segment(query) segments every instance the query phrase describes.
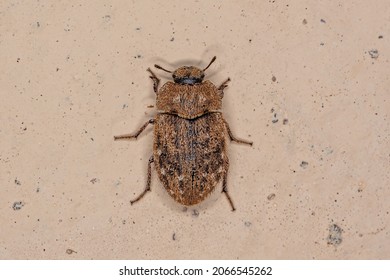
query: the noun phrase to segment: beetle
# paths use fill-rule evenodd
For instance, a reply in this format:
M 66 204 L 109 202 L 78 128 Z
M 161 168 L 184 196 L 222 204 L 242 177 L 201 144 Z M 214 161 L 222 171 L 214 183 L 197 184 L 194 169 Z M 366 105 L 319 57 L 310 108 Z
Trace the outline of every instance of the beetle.
M 226 196 L 233 212 L 235 208 L 233 202 L 228 192 L 227 181 L 229 162 L 226 147 L 226 135 L 234 142 L 252 146 L 253 142 L 236 138 L 233 134 L 227 122 L 223 117 L 221 110 L 224 91 L 231 78 L 227 78 L 218 88 L 208 80 L 204 80 L 205 72 L 216 59 L 215 55 L 204 70 L 194 66 L 182 66 L 172 72 L 160 66 L 155 64 L 156 68 L 172 74 L 173 81 L 168 81 L 159 89 L 160 80 L 149 67 L 147 70 L 153 82 L 153 89 L 156 94 L 156 107 L 158 111 L 154 118 L 149 120 L 133 134 L 114 136 L 114 140 L 135 139 L 144 131 L 149 124 L 154 124 L 154 134 L 153 153 L 148 162 L 146 189 L 130 202 L 132 204 L 140 200 L 145 194 L 151 190 L 151 166 L 153 162 L 159 178 L 170 197 L 183 205 L 190 206 L 203 202 L 222 179 L 222 191 Z

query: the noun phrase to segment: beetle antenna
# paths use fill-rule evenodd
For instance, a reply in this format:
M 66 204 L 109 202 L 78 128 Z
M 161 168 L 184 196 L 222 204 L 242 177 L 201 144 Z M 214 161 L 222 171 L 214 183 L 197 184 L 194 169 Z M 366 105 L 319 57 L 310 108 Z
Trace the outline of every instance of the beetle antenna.
M 216 59 L 216 56 L 214 56 L 206 68 L 203 69 L 203 71 L 207 70 Z
M 169 73 L 172 73 L 172 71 L 167 70 L 156 64 L 153 66 L 158 69 L 162 70 Z

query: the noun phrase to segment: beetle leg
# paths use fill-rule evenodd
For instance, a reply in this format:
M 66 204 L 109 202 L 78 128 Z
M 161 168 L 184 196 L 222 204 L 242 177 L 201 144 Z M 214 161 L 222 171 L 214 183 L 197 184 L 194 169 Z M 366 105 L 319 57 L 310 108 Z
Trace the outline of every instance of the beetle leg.
M 158 86 L 160 82 L 160 79 L 158 78 L 157 77 L 152 71 L 149 67 L 147 70 L 151 75 L 150 77 L 153 81 L 153 88 L 155 93 L 159 92 L 158 91 Z
M 226 196 L 232 209 L 232 211 L 234 211 L 236 210 L 234 206 L 233 202 L 228 192 L 227 185 L 227 177 L 229 165 L 229 163 L 230 162 L 226 161 L 222 164 L 224 164 L 224 168 L 225 172 L 223 176 L 222 191 Z
M 135 134 L 128 134 L 116 136 L 114 136 L 114 140 L 126 139 L 130 139 L 134 138 L 137 139 L 137 138 L 146 128 L 149 124 L 154 124 L 155 120 L 156 119 L 151 119 L 145 123 Z
M 130 201 L 131 205 L 136 202 L 140 200 L 147 192 L 151 190 L 150 186 L 151 184 L 151 165 L 154 161 L 154 157 L 152 156 L 151 156 L 148 163 L 148 167 L 147 182 L 146 188 L 144 190 L 138 197 Z
M 220 94 L 222 98 L 224 94 L 223 90 L 229 85 L 227 85 L 229 81 L 230 83 L 230 78 L 227 78 L 217 89 L 220 93 Z
M 231 141 L 238 143 L 246 144 L 252 146 L 253 142 L 252 141 L 242 140 L 235 137 L 232 132 L 226 120 L 225 119 L 223 120 L 227 131 Z
M 223 91 L 223 89 L 227 87 L 228 85 L 226 84 L 232 80 L 229 78 L 227 78 L 218 88 L 218 90 Z

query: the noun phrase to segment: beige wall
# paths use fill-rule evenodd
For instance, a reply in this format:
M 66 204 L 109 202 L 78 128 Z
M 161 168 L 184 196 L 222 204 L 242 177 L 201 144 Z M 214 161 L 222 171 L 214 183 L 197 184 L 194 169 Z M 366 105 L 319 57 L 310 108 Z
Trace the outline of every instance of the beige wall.
M 90 1 L 29 1 L 0 1 L 0 226 L 0 259 L 155 259 L 270 259 L 389 259 L 390 194 L 389 185 L 389 103 L 390 1 L 185 1 Z M 255 141 L 252 148 L 232 143 L 229 147 L 230 166 L 229 186 L 237 211 L 231 213 L 227 199 L 220 194 L 220 188 L 204 203 L 185 211 L 166 194 L 154 171 L 152 175 L 152 191 L 135 205 L 128 203 L 145 187 L 147 161 L 152 152 L 153 133 L 150 127 L 137 141 L 113 142 L 113 135 L 133 132 L 156 113 L 152 85 L 145 70 L 157 63 L 171 70 L 183 64 L 206 65 L 214 54 L 219 58 L 206 74 L 217 85 L 229 76 L 232 80 L 225 92 L 224 113 L 235 135 Z M 156 70 L 164 82 L 170 77 L 166 73 Z

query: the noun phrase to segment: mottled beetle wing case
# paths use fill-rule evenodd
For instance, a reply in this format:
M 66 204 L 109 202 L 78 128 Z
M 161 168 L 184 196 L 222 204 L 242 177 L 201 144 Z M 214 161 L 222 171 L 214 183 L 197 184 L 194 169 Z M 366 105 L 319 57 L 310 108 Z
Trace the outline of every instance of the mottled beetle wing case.
M 155 126 L 154 153 L 155 165 L 159 178 L 167 191 L 175 200 L 184 205 L 193 205 L 202 201 L 211 193 L 226 171 L 224 167 L 228 165 L 228 159 L 226 155 L 226 146 L 225 135 L 217 132 L 225 130 L 222 116 L 218 113 L 207 114 L 195 119 L 186 119 L 170 114 L 158 114 Z M 216 129 L 211 129 L 211 125 L 219 127 Z

